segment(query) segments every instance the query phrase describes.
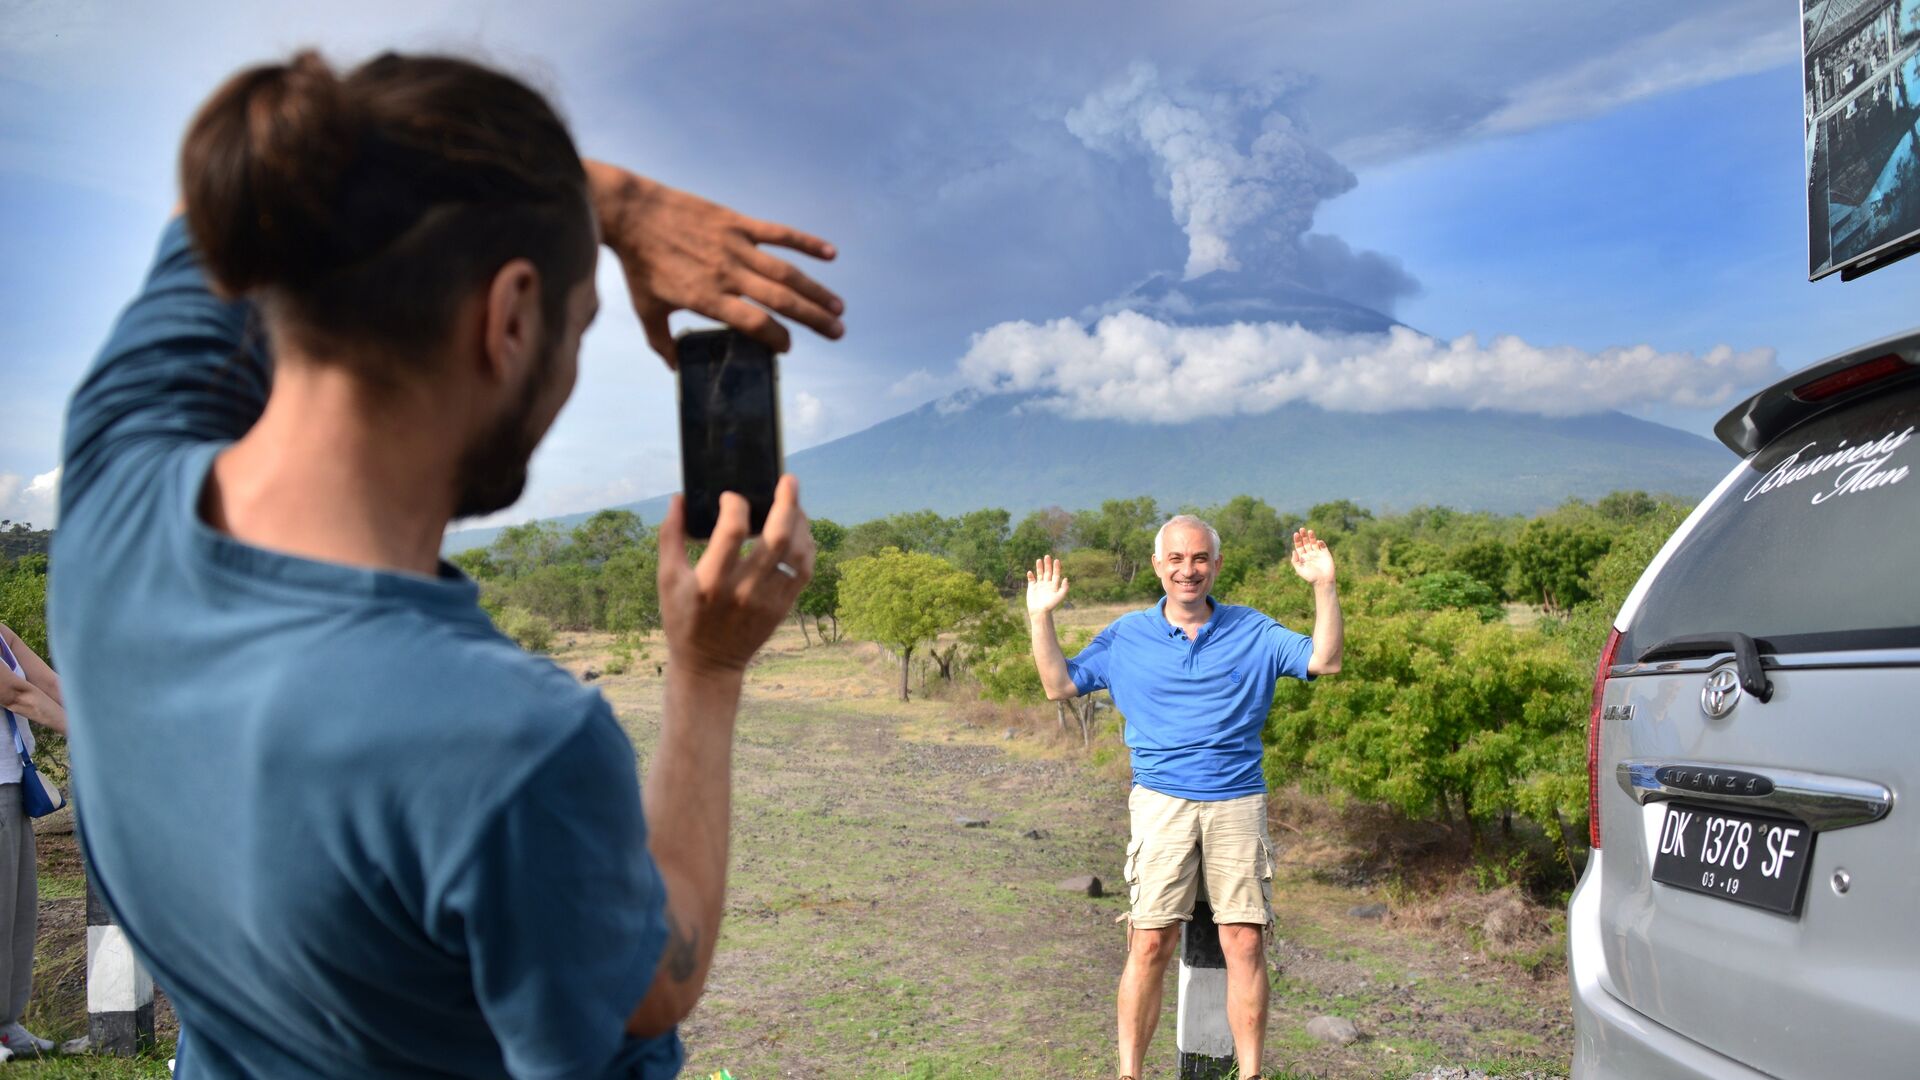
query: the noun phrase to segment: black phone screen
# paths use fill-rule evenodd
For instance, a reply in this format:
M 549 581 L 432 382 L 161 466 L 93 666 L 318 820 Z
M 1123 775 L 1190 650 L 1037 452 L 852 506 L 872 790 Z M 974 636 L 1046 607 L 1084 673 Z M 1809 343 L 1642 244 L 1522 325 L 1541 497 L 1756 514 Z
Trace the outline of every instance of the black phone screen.
M 783 464 L 778 416 L 777 370 L 774 355 L 765 346 L 732 330 L 686 332 L 677 340 L 679 405 L 684 492 L 689 536 L 708 538 L 716 525 L 720 493 L 734 491 L 749 500 L 752 535 L 759 535 L 770 511 Z

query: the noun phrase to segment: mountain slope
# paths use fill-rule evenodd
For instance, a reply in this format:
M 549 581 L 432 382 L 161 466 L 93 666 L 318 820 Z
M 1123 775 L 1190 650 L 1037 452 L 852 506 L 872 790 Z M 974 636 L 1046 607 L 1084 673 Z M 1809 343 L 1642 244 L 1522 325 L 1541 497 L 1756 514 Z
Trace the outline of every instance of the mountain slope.
M 1151 495 L 1165 508 L 1219 504 L 1239 493 L 1256 496 L 1283 510 L 1303 511 L 1314 503 L 1345 498 L 1378 510 L 1401 510 L 1425 503 L 1520 514 L 1546 509 L 1571 497 L 1594 498 L 1619 489 L 1638 489 L 1696 497 L 1705 494 L 1735 462 L 1728 451 L 1705 438 L 1617 413 L 1557 418 L 1515 413 L 1442 410 L 1372 414 L 1336 413 L 1297 403 L 1267 413 L 1165 425 L 1064 419 L 1020 395 L 997 395 L 960 405 L 953 400 L 926 405 L 860 432 L 789 455 L 788 470 L 800 476 L 809 513 L 850 524 L 901 511 L 929 508 L 947 514 L 1000 506 L 1018 515 L 1048 505 L 1088 509 L 1106 499 Z M 449 536 L 449 551 L 489 542 L 494 530 L 473 530 Z M 664 512 L 665 496 L 627 505 L 652 523 Z M 583 514 L 556 519 L 565 524 L 584 519 Z
M 1376 414 L 1333 413 L 1300 403 L 1265 414 L 1165 425 L 1063 419 L 1022 397 L 1001 396 L 979 400 L 961 411 L 931 404 L 867 430 L 793 455 L 789 466 L 804 482 L 807 502 L 819 514 L 852 522 L 899 510 L 928 507 L 946 514 L 997 505 L 1017 513 L 1048 505 L 1088 507 L 1110 498 L 1152 495 L 1165 506 L 1209 505 L 1246 493 L 1288 510 L 1342 497 L 1381 509 L 1403 509 L 1427 502 L 1504 512 L 1533 512 L 1573 496 L 1594 497 L 1623 487 L 1703 495 L 1734 462 L 1724 449 L 1702 438 L 1616 413 L 1557 419 L 1522 414 L 1441 410 Z

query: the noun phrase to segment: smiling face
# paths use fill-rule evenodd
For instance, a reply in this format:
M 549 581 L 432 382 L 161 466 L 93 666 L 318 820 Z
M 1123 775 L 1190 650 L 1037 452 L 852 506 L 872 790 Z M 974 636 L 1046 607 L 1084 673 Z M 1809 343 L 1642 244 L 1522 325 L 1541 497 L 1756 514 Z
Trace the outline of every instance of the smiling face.
M 1182 523 L 1169 526 L 1162 535 L 1161 550 L 1153 557 L 1153 566 L 1170 601 L 1179 604 L 1196 604 L 1204 602 L 1218 574 L 1218 553 L 1212 550 L 1211 540 L 1207 529 Z

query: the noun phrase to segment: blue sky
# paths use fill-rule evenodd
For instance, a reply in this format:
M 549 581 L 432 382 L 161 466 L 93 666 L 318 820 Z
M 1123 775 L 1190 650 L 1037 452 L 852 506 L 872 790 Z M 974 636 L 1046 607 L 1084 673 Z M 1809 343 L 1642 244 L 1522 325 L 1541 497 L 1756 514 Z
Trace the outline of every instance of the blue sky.
M 0 516 L 49 521 L 62 404 L 137 281 L 173 196 L 173 153 L 192 108 L 231 70 L 313 43 L 345 63 L 383 47 L 477 52 L 553 93 L 586 151 L 836 241 L 843 258 L 818 273 L 848 300 L 848 337 L 838 344 L 802 336 L 783 370 L 789 450 L 848 433 L 967 384 L 1050 388 L 1080 414 L 1112 401 L 1138 419 L 1189 419 L 1221 406 L 1199 387 L 1269 384 L 1281 364 L 1292 392 L 1344 409 L 1463 404 L 1511 407 L 1498 386 L 1522 369 L 1549 382 L 1545 412 L 1599 401 L 1702 433 L 1736 393 L 1835 350 L 1913 325 L 1920 259 L 1850 282 L 1806 282 L 1797 18 L 1769 0 L 1604 0 L 1569 6 L 1518 0 L 1127 3 L 587 3 L 533 7 L 511 3 L 109 4 L 83 0 L 0 0 L 0 222 L 10 255 L 0 273 Z M 649 497 L 678 485 L 671 378 L 616 306 L 618 278 L 603 264 L 604 314 L 584 345 L 582 385 L 535 460 L 528 494 L 504 521 Z M 1198 310 L 1094 324 L 1155 275 L 1190 293 L 1306 286 L 1379 309 L 1442 343 L 1379 349 L 1336 336 L 1234 353 Z M 1298 365 L 1308 352 L 1354 362 L 1326 370 L 1360 382 L 1314 386 Z M 1368 398 L 1356 391 L 1405 362 L 1404 392 Z M 1079 349 L 1079 368 L 1031 347 L 1045 340 Z

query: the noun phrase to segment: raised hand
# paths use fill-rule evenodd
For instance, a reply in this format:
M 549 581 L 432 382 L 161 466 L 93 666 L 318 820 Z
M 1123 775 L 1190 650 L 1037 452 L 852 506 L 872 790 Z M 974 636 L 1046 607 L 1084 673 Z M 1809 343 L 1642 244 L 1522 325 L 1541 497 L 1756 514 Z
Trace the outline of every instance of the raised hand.
M 1293 546 L 1290 561 L 1296 573 L 1310 584 L 1331 583 L 1335 581 L 1335 567 L 1331 553 L 1325 542 L 1317 538 L 1312 529 L 1297 529 L 1293 536 Z
M 1067 597 L 1069 584 L 1058 560 L 1051 556 L 1044 556 L 1036 561 L 1034 570 L 1027 573 L 1027 606 L 1030 613 L 1043 613 L 1050 612 L 1059 606 Z
M 760 540 L 743 555 L 740 551 L 750 532 L 748 500 L 732 491 L 722 494 L 715 530 L 697 565 L 687 565 L 683 497 L 675 496 L 660 527 L 659 591 L 664 633 L 674 662 L 697 668 L 743 671 L 753 655 L 788 615 L 796 599 L 811 578 L 816 553 L 806 517 L 798 505 L 798 482 L 790 473 L 781 479 Z
M 773 315 L 788 317 L 833 340 L 843 335 L 841 299 L 790 263 L 761 250 L 759 244 L 777 245 L 828 261 L 837 253 L 829 242 L 789 227 L 748 217 L 726 207 L 600 162 L 585 162 L 591 191 L 605 243 L 620 257 L 631 299 L 652 347 L 673 367 L 678 362 L 667 316 L 683 308 L 721 321 L 781 352 L 791 345 L 789 332 Z

